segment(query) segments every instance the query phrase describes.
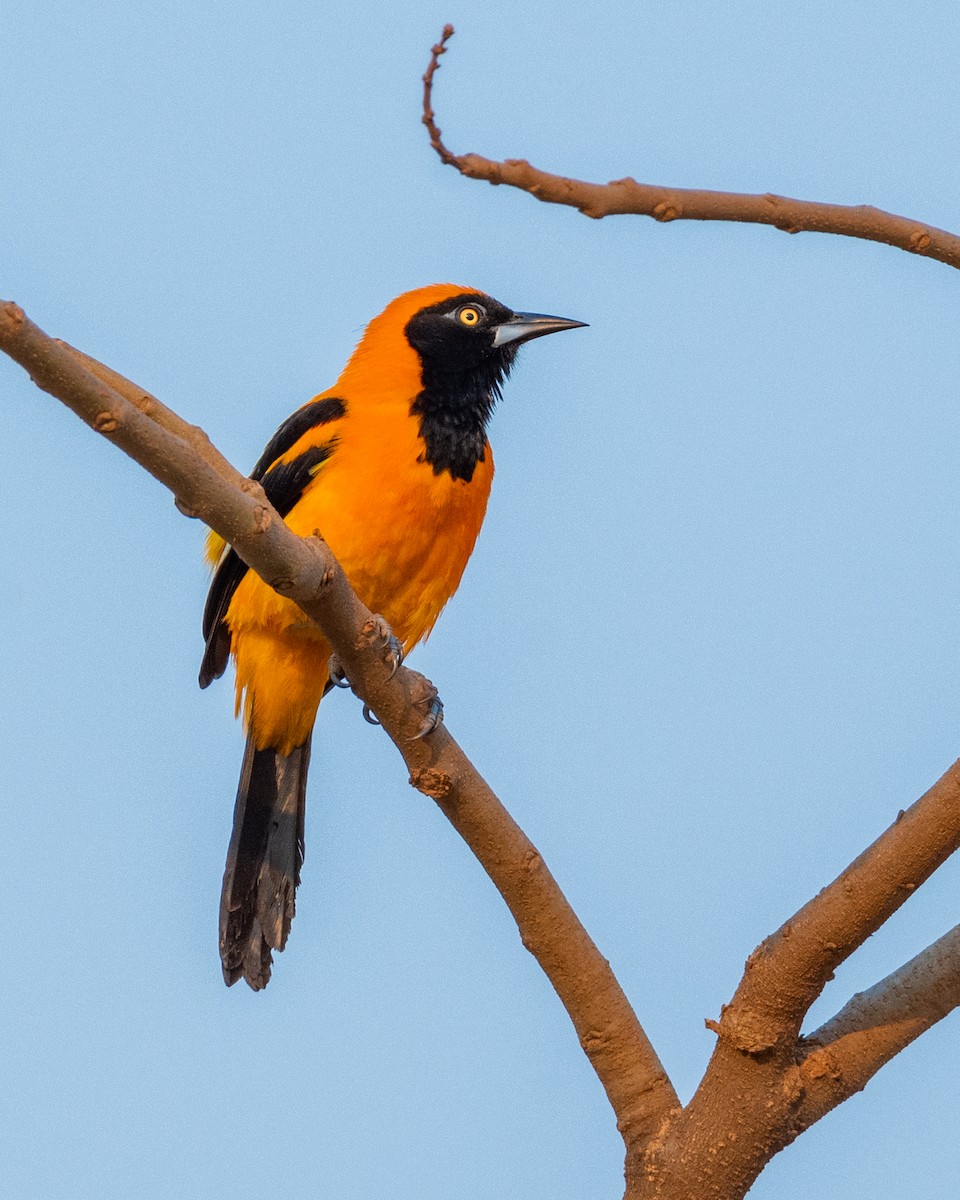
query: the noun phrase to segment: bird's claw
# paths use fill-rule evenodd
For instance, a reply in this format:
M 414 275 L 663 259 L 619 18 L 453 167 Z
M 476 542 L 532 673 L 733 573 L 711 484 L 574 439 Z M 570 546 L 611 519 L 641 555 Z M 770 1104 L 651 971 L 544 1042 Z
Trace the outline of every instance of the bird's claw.
M 384 657 L 384 662 L 390 669 L 390 674 L 388 678 L 393 678 L 399 668 L 402 664 L 404 659 L 404 649 L 403 644 L 391 631 L 386 642 Z
M 342 689 L 346 689 L 351 687 L 350 683 L 339 661 L 335 655 L 330 656 L 328 669 L 330 682 L 335 686 Z
M 375 638 L 382 644 L 384 665 L 389 669 L 389 678 L 393 679 L 403 662 L 404 656 L 404 647 L 400 640 L 393 634 L 385 620 L 378 615 L 367 622 L 362 632 L 363 638 L 368 645 Z M 351 688 L 351 684 L 336 656 L 332 654 L 329 660 L 328 671 L 330 683 L 339 688 Z M 421 730 L 416 736 L 422 738 L 433 730 L 440 718 L 442 707 L 436 700 L 440 712 L 434 713 L 432 704 Z M 381 723 L 368 705 L 364 703 L 362 711 L 364 721 L 378 727 Z
M 431 694 L 423 702 L 426 706 L 426 715 L 418 731 L 413 736 L 411 740 L 420 740 L 432 734 L 443 721 L 443 704 L 437 692 L 434 688 Z

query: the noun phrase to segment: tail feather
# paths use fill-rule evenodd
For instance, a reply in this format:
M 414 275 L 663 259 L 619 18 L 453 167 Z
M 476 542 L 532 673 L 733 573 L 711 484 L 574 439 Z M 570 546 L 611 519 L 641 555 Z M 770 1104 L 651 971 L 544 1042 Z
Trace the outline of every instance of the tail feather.
M 220 907 L 220 951 L 225 982 L 229 986 L 242 977 L 255 991 L 265 987 L 270 977 L 273 950 L 283 950 L 295 911 L 295 893 L 304 856 L 305 789 L 310 755 L 310 739 L 284 756 L 274 749 L 257 750 L 248 736 L 238 788 L 231 841 L 228 850 Z

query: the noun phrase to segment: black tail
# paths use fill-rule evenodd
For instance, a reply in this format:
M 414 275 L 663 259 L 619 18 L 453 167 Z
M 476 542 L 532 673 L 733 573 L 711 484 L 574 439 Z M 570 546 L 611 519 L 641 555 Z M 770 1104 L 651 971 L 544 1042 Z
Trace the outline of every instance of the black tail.
M 228 851 L 220 907 L 220 952 L 224 977 L 229 987 L 242 976 L 253 990 L 262 990 L 270 979 L 273 950 L 283 950 L 295 911 L 295 895 L 304 853 L 305 790 L 310 753 L 310 739 L 285 756 L 272 749 L 257 750 L 248 736 L 236 800 L 232 835 Z

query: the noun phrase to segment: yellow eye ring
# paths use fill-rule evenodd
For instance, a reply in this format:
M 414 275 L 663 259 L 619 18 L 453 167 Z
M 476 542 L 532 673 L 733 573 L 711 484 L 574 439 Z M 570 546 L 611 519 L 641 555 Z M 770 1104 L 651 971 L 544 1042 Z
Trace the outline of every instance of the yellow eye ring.
M 473 327 L 478 325 L 481 319 L 481 314 L 478 308 L 471 306 L 465 306 L 458 311 L 457 315 L 459 322 L 469 327 Z

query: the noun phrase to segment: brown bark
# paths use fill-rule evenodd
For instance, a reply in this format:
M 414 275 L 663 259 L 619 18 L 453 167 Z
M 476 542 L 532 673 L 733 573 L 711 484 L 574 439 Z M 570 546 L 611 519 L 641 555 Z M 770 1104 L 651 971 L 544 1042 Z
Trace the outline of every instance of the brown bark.
M 469 178 L 508 185 L 527 192 L 543 202 L 569 206 L 594 219 L 615 215 L 644 215 L 666 224 L 677 219 L 765 224 L 789 233 L 812 232 L 835 234 L 883 243 L 960 268 L 960 236 L 916 220 L 892 214 L 868 205 L 850 206 L 802 200 L 771 194 L 747 194 L 701 189 L 686 189 L 640 183 L 629 177 L 599 185 L 542 171 L 523 159 L 492 160 L 474 153 L 455 155 L 445 146 L 432 109 L 433 78 L 454 29 L 448 24 L 432 51 L 431 61 L 424 76 L 423 117 L 432 145 L 443 162 Z
M 248 481 L 216 448 L 202 429 L 185 421 L 151 394 L 109 367 L 60 339 L 54 339 L 57 345 L 67 351 L 90 373 L 124 398 L 164 429 L 186 442 L 225 478 L 241 487 Z M 183 514 L 189 516 L 195 515 L 181 506 Z
M 840 963 L 881 926 L 960 845 L 960 761 L 909 809 L 899 814 L 893 824 L 838 877 L 752 953 L 742 981 L 730 1005 L 724 1010 L 718 1032 L 740 1048 L 752 1054 L 768 1050 L 784 1038 L 796 1038 L 806 1013 Z
M 796 1116 L 797 1132 L 801 1132 L 865 1086 L 868 1081 L 889 1060 L 960 1005 L 960 926 L 956 926 L 932 945 L 868 990 L 854 996 L 840 1012 L 803 1041 L 805 1052 L 800 1068 L 803 1081 L 803 1097 Z
M 823 1096 L 828 1087 L 826 1057 L 817 1058 L 799 1035 L 801 1022 L 838 965 L 868 938 L 960 844 L 960 766 L 958 762 L 838 877 L 751 954 L 731 1004 L 725 1007 L 719 1022 L 707 1022 L 718 1034 L 718 1043 L 697 1092 L 670 1129 L 661 1150 L 648 1156 L 654 1195 L 668 1200 L 686 1200 L 693 1182 L 702 1196 L 742 1197 L 771 1157 L 858 1087 L 913 1037 L 904 1036 L 899 1045 L 888 1039 L 886 1059 L 876 1060 L 884 1051 L 866 1039 L 844 1041 L 842 1052 L 847 1092 L 828 1105 Z M 932 947 L 913 962 L 936 962 L 951 981 L 948 988 L 934 970 L 914 970 L 910 986 L 900 993 L 900 1004 L 925 997 L 926 1029 L 960 1002 L 960 984 L 952 978 L 946 952 Z M 814 1037 L 823 1044 L 834 1038 L 830 1023 Z

